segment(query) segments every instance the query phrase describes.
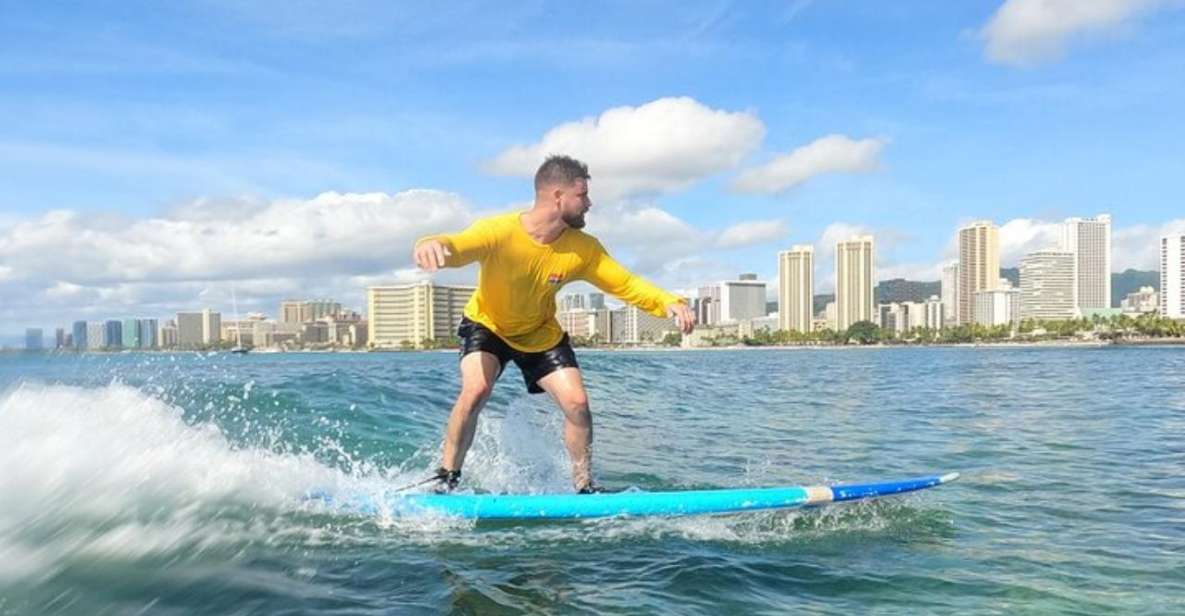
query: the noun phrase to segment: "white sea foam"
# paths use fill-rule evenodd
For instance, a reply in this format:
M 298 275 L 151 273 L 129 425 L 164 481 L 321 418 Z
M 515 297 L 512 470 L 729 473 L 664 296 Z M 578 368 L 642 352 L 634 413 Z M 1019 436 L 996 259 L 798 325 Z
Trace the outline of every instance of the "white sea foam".
M 339 486 L 351 479 L 305 455 L 278 453 L 261 449 L 238 449 L 212 424 L 187 425 L 180 410 L 131 387 L 115 384 L 100 389 L 26 384 L 0 395 L 0 547 L 0 562 L 11 561 L 0 572 L 0 579 L 50 573 L 68 559 L 78 557 L 135 558 L 158 553 L 183 552 L 192 556 L 218 542 L 233 541 L 240 528 L 210 511 L 235 505 L 270 511 L 290 506 L 311 485 Z
M 25 384 L 0 395 L 0 585 L 16 581 L 36 583 L 75 563 L 164 557 L 173 562 L 206 557 L 224 560 L 267 545 L 326 546 L 457 543 L 475 545 L 655 539 L 668 535 L 703 541 L 763 542 L 830 527 L 877 527 L 877 519 L 822 519 L 817 526 L 800 518 L 811 513 L 684 519 L 636 519 L 484 529 L 470 521 L 436 518 L 397 519 L 387 516 L 361 518 L 338 514 L 302 497 L 313 488 L 335 494 L 380 494 L 424 476 L 423 461 L 438 458 L 437 443 L 428 444 L 414 457 L 422 463 L 399 469 L 346 473 L 318 462 L 313 455 L 236 446 L 214 423 L 187 424 L 180 409 L 136 388 L 118 384 L 92 388 Z M 506 493 L 564 492 L 570 490 L 570 466 L 562 442 L 562 416 L 528 399 L 483 418 L 464 472 L 467 488 Z M 354 460 L 350 468 L 371 468 L 364 461 Z

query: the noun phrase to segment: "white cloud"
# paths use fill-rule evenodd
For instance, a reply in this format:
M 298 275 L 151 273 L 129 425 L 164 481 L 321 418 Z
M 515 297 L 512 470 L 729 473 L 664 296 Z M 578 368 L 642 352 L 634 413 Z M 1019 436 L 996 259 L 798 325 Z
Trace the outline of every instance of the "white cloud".
M 845 172 L 849 173 L 868 172 L 878 169 L 880 153 L 886 143 L 885 139 L 873 138 L 854 140 L 844 135 L 832 134 L 818 139 L 791 152 L 777 157 L 765 165 L 744 171 L 733 183 L 733 188 L 739 192 L 772 194 L 791 189 L 817 176 L 829 173 Z
M 1063 222 L 1048 222 L 1024 218 L 1008 220 L 999 229 L 1000 253 L 1000 263 L 1002 267 L 1017 267 L 1020 259 L 1027 254 L 1042 249 L 1060 249 L 1062 242 Z
M 711 245 L 712 234 L 697 229 L 678 217 L 652 204 L 615 203 L 607 206 L 596 206 L 589 216 L 589 232 L 599 238 L 612 255 L 643 274 L 653 274 L 658 272 L 664 263 L 702 251 L 705 245 Z
M 1167 4 L 1167 0 L 1006 0 L 979 33 L 986 42 L 986 53 L 989 59 L 998 63 L 1025 66 L 1060 57 L 1071 39 L 1079 36 L 1116 29 L 1142 14 Z
M 0 260 L 23 276 L 65 280 L 78 284 L 138 281 L 216 280 L 240 277 L 333 275 L 342 271 L 370 272 L 410 263 L 410 248 L 415 238 L 428 233 L 465 226 L 473 213 L 457 195 L 429 190 L 412 190 L 394 195 L 325 193 L 308 200 L 281 200 L 265 204 L 244 204 L 214 207 L 204 200 L 176 210 L 165 216 L 132 221 L 98 219 L 63 210 L 49 212 L 37 219 L 16 224 L 0 236 Z
M 501 153 L 485 166 L 490 173 L 531 177 L 547 155 L 568 154 L 586 162 L 590 168 L 593 200 L 611 201 L 625 196 L 661 193 L 679 189 L 705 177 L 737 166 L 745 156 L 756 148 L 764 137 L 765 127 L 752 113 L 714 110 L 688 97 L 659 99 L 637 107 L 624 106 L 607 110 L 599 116 L 562 124 L 548 131 L 537 144 L 513 146 Z
M 775 241 L 786 236 L 788 229 L 784 221 L 780 220 L 758 220 L 739 223 L 728 228 L 719 234 L 716 240 L 716 246 L 720 248 L 733 248 Z
M 1168 234 L 1185 232 L 1185 218 L 1168 221 L 1160 225 L 1140 225 L 1119 229 L 1114 229 L 1112 235 L 1112 268 L 1116 273 L 1129 269 L 1160 271 L 1160 238 Z
M 476 217 L 493 213 L 475 210 L 456 195 L 432 190 L 415 190 L 393 195 L 324 193 L 311 199 L 290 199 L 268 202 L 249 199 L 203 200 L 188 203 L 157 216 L 137 220 L 59 210 L 17 222 L 0 234 L 0 319 L 14 326 L 66 324 L 74 320 L 138 316 L 167 318 L 177 311 L 209 307 L 230 314 L 232 289 L 237 295 L 239 313 L 261 312 L 275 316 L 280 299 L 296 297 L 330 297 L 353 309 L 362 309 L 365 286 L 415 281 L 430 277 L 411 266 L 410 249 L 415 239 L 429 233 L 461 229 Z M 722 245 L 731 247 L 763 241 L 785 228 L 780 221 L 749 221 L 721 231 L 699 229 L 657 205 L 619 202 L 593 209 L 589 229 L 628 267 L 664 286 L 734 276 L 736 267 L 694 257 Z M 476 265 L 431 274 L 435 282 L 473 284 Z M 523 203 L 498 210 L 522 209 Z M 31 317 L 47 322 L 27 323 Z

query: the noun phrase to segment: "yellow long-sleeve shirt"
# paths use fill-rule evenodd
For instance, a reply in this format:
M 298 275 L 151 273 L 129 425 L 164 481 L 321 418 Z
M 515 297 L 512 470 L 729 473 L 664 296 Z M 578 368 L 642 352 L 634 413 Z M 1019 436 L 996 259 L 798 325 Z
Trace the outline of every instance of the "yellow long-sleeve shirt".
M 563 331 L 555 317 L 557 291 L 567 283 L 576 280 L 585 280 L 604 291 L 657 316 L 666 317 L 666 306 L 686 300 L 661 289 L 627 270 L 611 257 L 597 239 L 579 230 L 568 228 L 551 244 L 540 244 L 525 231 L 518 211 L 478 220 L 460 233 L 425 237 L 420 240 L 437 239 L 446 245 L 450 253 L 446 260 L 447 267 L 459 267 L 475 261 L 480 263 L 478 287 L 465 308 L 466 317 L 490 329 L 515 349 L 526 352 L 544 351 L 556 345 L 563 338 Z

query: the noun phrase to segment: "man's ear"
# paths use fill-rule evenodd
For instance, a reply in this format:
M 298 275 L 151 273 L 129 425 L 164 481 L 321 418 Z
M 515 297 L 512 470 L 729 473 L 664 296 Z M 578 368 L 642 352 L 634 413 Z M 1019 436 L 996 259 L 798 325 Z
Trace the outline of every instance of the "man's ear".
M 563 193 L 563 189 L 557 188 L 552 191 L 553 196 L 553 200 L 558 203 L 561 199 Z

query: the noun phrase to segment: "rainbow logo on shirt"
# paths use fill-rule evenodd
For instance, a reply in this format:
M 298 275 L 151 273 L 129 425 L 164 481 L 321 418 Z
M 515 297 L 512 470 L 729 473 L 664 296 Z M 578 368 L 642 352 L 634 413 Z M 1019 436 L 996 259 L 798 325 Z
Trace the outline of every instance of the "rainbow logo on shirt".
M 563 279 L 563 274 L 557 273 L 553 273 L 548 276 L 547 283 L 553 285 L 560 285 Z

